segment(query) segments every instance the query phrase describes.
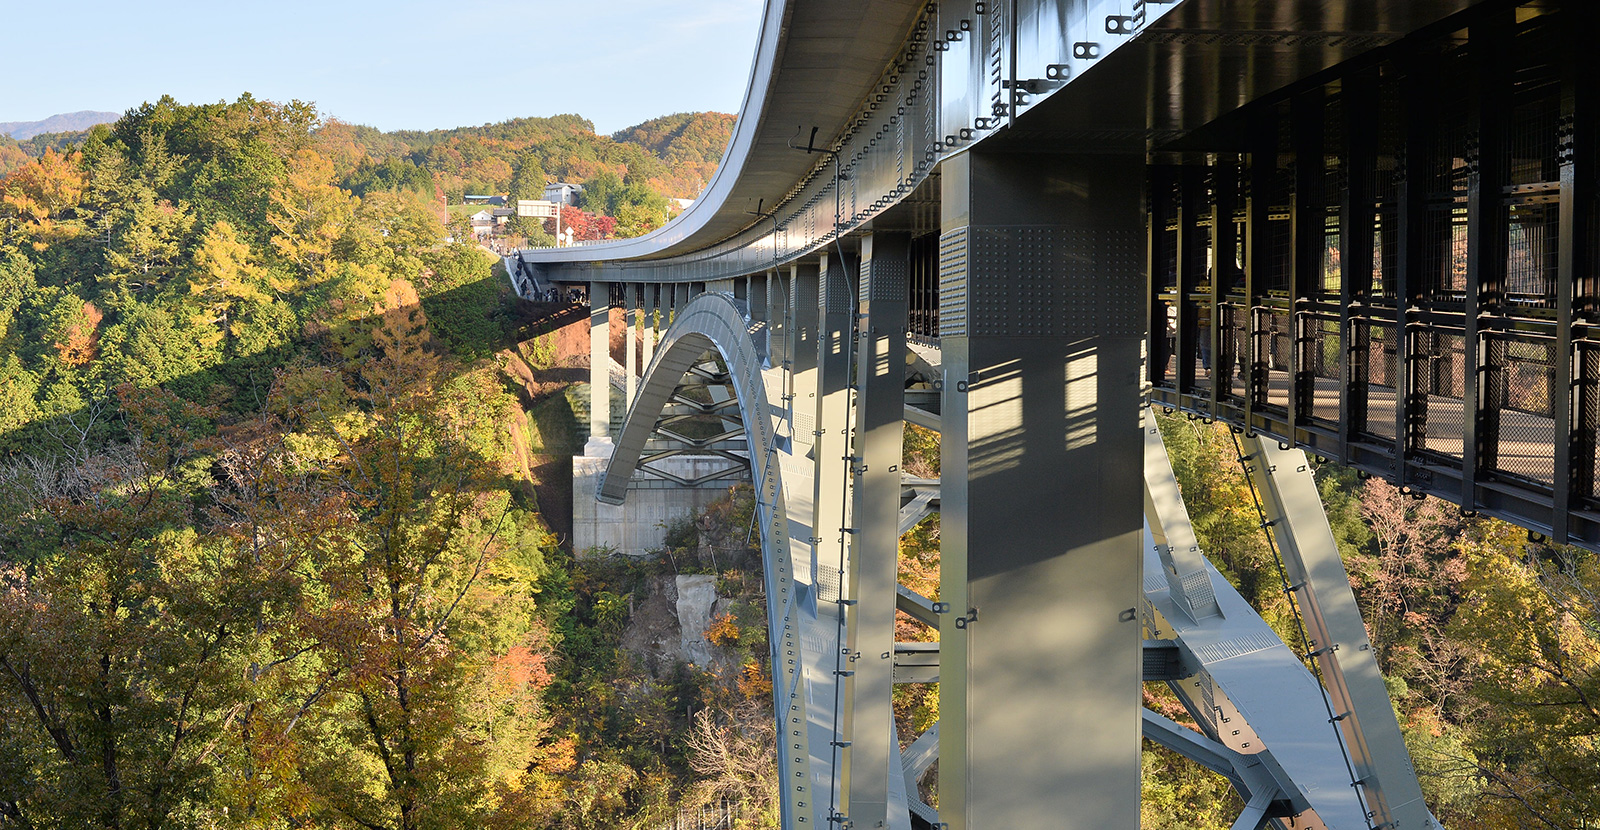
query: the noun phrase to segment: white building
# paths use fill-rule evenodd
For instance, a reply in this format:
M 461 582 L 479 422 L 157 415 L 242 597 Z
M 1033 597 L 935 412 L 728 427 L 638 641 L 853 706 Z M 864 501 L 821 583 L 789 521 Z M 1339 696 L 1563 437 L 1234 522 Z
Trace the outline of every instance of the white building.
M 469 217 L 469 221 L 473 235 L 481 238 L 492 234 L 497 224 L 494 214 L 489 210 L 481 210 Z
M 546 185 L 543 194 L 543 200 L 551 202 L 563 203 L 572 206 L 576 206 L 577 196 L 584 190 L 582 185 L 563 182 L 554 182 Z

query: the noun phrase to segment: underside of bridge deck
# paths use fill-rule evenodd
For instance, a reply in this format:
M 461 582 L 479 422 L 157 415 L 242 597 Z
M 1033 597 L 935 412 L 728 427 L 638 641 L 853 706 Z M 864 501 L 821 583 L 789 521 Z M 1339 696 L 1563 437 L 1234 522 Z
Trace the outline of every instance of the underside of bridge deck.
M 1592 88 L 1599 69 L 1588 41 L 1594 20 L 1592 4 L 1493 4 L 1239 110 L 1212 127 L 1174 143 L 1149 169 L 1152 397 L 1161 404 L 1271 435 L 1405 488 L 1516 522 L 1562 542 L 1600 547 L 1595 433 L 1600 426 L 1600 340 L 1595 337 L 1600 288 L 1596 281 L 1596 150 Z

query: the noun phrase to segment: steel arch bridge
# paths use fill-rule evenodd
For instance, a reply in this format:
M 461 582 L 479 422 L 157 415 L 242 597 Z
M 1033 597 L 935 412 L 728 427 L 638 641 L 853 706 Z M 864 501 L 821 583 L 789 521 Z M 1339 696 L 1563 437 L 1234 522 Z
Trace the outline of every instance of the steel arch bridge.
M 593 314 L 594 401 L 588 454 L 608 459 L 596 499 L 616 505 L 645 476 L 686 372 L 728 386 L 717 417 L 742 425 L 743 449 L 715 451 L 747 468 L 756 489 L 766 571 L 784 827 L 1137 827 L 1141 735 L 1228 777 L 1247 805 L 1234 827 L 1419 828 L 1432 826 L 1309 472 L 1306 452 L 1570 543 L 1599 549 L 1600 245 L 1591 3 L 1574 0 L 1013 0 L 928 3 L 770 0 L 735 135 L 707 193 L 677 220 L 644 238 L 576 248 L 523 251 L 507 264 L 519 292 L 587 283 Z M 1312 649 L 1294 654 L 1207 563 L 1196 543 L 1149 405 L 1231 424 Z M 896 584 L 898 537 L 931 510 L 941 511 L 941 575 L 937 602 Z M 940 684 L 941 723 L 902 747 L 889 699 L 896 682 Z M 614 442 L 608 431 L 609 306 L 627 308 L 626 419 Z M 905 421 L 941 431 L 942 478 L 913 480 L 898 469 Z M 1202 729 L 1198 734 L 1139 707 L 1140 682 L 1168 681 Z M 897 610 L 937 628 L 938 644 L 894 642 Z M 927 776 L 937 776 L 938 810 L 917 797 Z

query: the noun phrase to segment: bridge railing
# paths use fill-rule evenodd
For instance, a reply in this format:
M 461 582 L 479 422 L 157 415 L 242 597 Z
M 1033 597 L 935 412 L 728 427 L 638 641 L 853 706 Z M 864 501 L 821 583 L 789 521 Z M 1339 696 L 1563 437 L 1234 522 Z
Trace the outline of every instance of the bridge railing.
M 1149 331 L 1158 332 L 1148 377 L 1155 402 L 1280 438 L 1418 493 L 1432 494 L 1567 542 L 1600 550 L 1600 502 L 1596 498 L 1600 420 L 1600 238 L 1599 138 L 1583 108 L 1591 99 L 1572 91 L 1591 82 L 1592 70 L 1553 14 L 1505 27 L 1471 26 L 1465 34 L 1421 38 L 1393 51 L 1382 65 L 1347 69 L 1288 92 L 1288 104 L 1251 105 L 1238 117 L 1255 125 L 1205 160 L 1150 168 Z M 1433 70 L 1401 71 L 1419 60 L 1432 62 Z
M 680 810 L 671 820 L 662 822 L 649 829 L 651 830 L 733 830 L 747 814 L 742 803 L 724 800 L 714 804 Z

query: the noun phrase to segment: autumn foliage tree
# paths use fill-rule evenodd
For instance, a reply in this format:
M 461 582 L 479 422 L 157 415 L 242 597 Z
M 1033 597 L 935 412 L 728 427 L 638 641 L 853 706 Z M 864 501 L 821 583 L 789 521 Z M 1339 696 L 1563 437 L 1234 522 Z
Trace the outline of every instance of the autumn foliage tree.
M 335 185 L 332 163 L 313 151 L 303 149 L 291 162 L 285 186 L 272 192 L 268 221 L 273 229 L 272 244 L 279 254 L 295 268 L 303 278 L 315 282 L 326 276 L 335 245 L 351 222 L 358 202 L 353 196 Z
M 70 367 L 82 367 L 94 359 L 97 352 L 99 327 L 105 315 L 93 304 L 70 294 L 63 296 L 55 311 L 52 329 L 52 345 L 63 365 Z
M 483 741 L 466 714 L 485 705 L 472 692 L 487 682 L 512 692 L 500 701 L 536 713 L 525 700 L 538 689 L 537 639 L 524 606 L 520 624 L 483 629 L 478 612 L 528 598 L 528 583 L 538 575 L 538 537 L 526 533 L 526 517 L 498 484 L 502 469 L 486 449 L 495 447 L 505 399 L 481 372 L 448 378 L 428 345 L 427 319 L 410 284 L 395 280 L 374 310 L 371 354 L 346 376 L 315 369 L 285 380 L 279 404 L 292 427 L 288 441 L 302 465 L 314 465 L 324 488 L 319 507 L 337 518 L 320 536 L 316 551 L 325 594 L 307 623 L 327 702 L 309 717 L 339 739 L 316 747 L 305 782 L 324 817 L 368 827 L 417 828 L 462 826 L 494 806 L 490 759 L 509 786 L 527 764 L 507 763 L 501 741 Z M 458 647 L 474 638 L 482 650 Z
M 1448 542 L 1459 524 L 1446 505 L 1435 499 L 1416 499 L 1383 481 L 1367 479 L 1359 498 L 1360 514 L 1372 533 L 1371 553 L 1360 551 L 1350 558 L 1349 565 L 1362 589 L 1358 595 L 1372 640 L 1380 658 L 1391 665 L 1403 657 L 1416 660 L 1421 643 L 1408 640 L 1405 633 L 1437 630 L 1448 618 L 1456 590 L 1465 576 L 1463 560 Z
M 592 241 L 610 238 L 616 227 L 616 218 L 593 214 L 580 208 L 564 205 L 560 207 L 562 231 L 571 230 L 574 240 Z M 556 229 L 555 219 L 545 220 L 545 228 L 548 233 L 554 234 Z
M 1484 521 L 1471 525 L 1459 544 L 1465 559 L 1464 598 L 1450 633 L 1467 653 L 1468 691 L 1454 708 L 1478 726 L 1444 753 L 1459 777 L 1481 785 L 1481 793 L 1472 803 L 1482 827 L 1580 827 L 1592 822 L 1600 796 L 1600 604 L 1600 567 L 1593 552 L 1530 543 L 1525 532 L 1501 523 Z
M 216 741 L 230 718 L 237 691 L 234 644 L 246 632 L 239 617 L 251 579 L 226 547 L 202 538 L 190 527 L 191 507 L 175 480 L 205 446 L 202 411 L 158 390 L 143 391 L 120 389 L 125 440 L 92 453 L 15 460 L 4 472 L 10 515 L 21 531 L 51 538 L 63 554 L 4 565 L 5 593 L 0 599 L 0 670 L 6 679 L 0 735 L 10 773 L 0 778 L 0 812 L 22 827 L 159 827 L 205 800 L 217 762 Z
M 0 184 L 0 220 L 4 221 L 4 235 L 0 241 L 26 244 L 41 252 L 53 243 L 69 239 L 79 232 L 78 227 L 65 221 L 75 217 L 78 206 L 84 194 L 86 179 L 80 166 L 81 154 L 76 152 L 63 154 L 48 148 L 42 156 L 10 173 Z

